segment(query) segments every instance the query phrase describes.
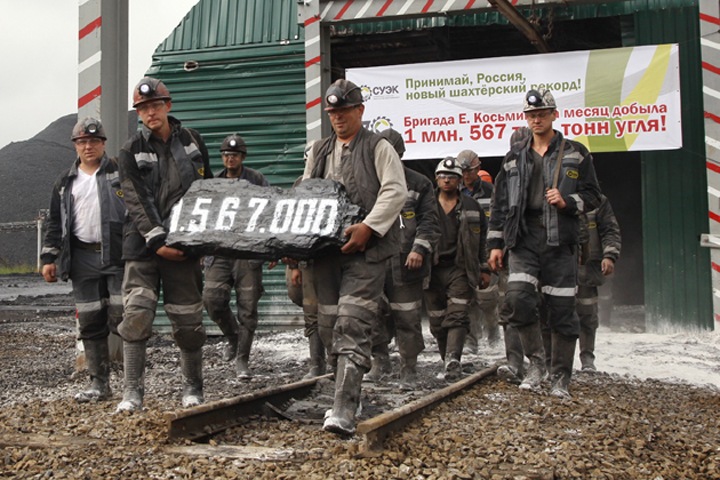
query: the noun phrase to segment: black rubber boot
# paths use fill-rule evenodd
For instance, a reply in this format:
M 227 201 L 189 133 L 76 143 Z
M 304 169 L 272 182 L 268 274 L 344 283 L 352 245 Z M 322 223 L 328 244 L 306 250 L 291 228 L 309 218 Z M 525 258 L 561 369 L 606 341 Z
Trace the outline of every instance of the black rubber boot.
M 323 430 L 340 435 L 351 435 L 355 433 L 355 416 L 360 400 L 361 386 L 363 374 L 362 369 L 345 355 L 338 356 L 335 385 L 335 393 L 333 407 L 329 415 L 324 421 Z
M 516 385 L 520 385 L 524 375 L 524 357 L 522 344 L 518 330 L 514 327 L 507 325 L 504 328 L 504 338 L 506 357 L 506 364 L 498 367 L 497 375 L 507 382 Z
M 456 327 L 448 330 L 447 339 L 447 351 L 445 359 L 445 379 L 449 381 L 454 381 L 458 379 L 462 376 L 462 371 L 461 360 L 464 342 L 468 331 L 462 327 Z
M 518 331 L 522 345 L 523 351 L 529 360 L 529 365 L 527 373 L 520 384 L 519 388 L 524 389 L 536 389 L 545 377 L 547 373 L 545 362 L 545 355 L 540 327 L 539 323 L 534 323 L 517 329 Z
M 365 380 L 372 382 L 377 382 L 384 376 L 392 373 L 392 367 L 389 356 L 388 344 L 381 343 L 383 344 L 376 345 L 372 347 L 372 353 L 371 370 L 364 376 Z
M 326 370 L 326 353 L 325 348 L 320 338 L 319 333 L 316 331 L 308 337 L 310 357 L 309 366 L 310 367 L 308 373 L 303 377 L 306 379 L 314 378 L 325 374 Z
M 399 382 L 401 386 L 406 388 L 410 388 L 414 387 L 417 383 L 417 356 L 413 357 L 406 357 L 408 358 L 401 357 L 400 371 L 399 378 Z
M 236 368 L 237 374 L 240 379 L 247 379 L 252 378 L 253 374 L 249 368 L 249 356 L 254 336 L 254 332 L 241 328 L 237 357 L 236 358 Z
M 202 361 L 202 349 L 196 349 L 198 350 L 188 351 L 181 350 L 181 368 L 183 380 L 182 405 L 184 409 L 197 406 L 204 403 L 203 388 Z
M 572 373 L 573 363 L 575 353 L 576 337 L 570 337 L 556 333 L 552 333 L 552 357 L 551 378 L 552 384 L 551 391 L 551 395 L 562 398 L 570 398 L 570 394 L 568 389 Z
M 124 368 L 124 385 L 123 400 L 117 405 L 116 412 L 127 411 L 137 411 L 142 410 L 144 393 L 144 376 L 146 352 L 146 341 L 132 342 L 124 341 L 123 346 Z
M 75 400 L 79 403 L 94 402 L 109 399 L 112 395 L 109 383 L 110 367 L 109 351 L 107 338 L 102 339 L 88 340 L 83 340 L 83 343 L 88 372 L 90 374 L 91 382 L 89 388 L 75 395 Z
M 228 362 L 232 360 L 236 357 L 238 349 L 239 335 L 237 334 L 231 334 L 225 336 L 227 342 L 223 350 L 222 360 Z
M 593 373 L 598 372 L 594 363 L 595 357 L 594 352 L 595 348 L 596 334 L 596 329 L 581 329 L 579 339 L 579 345 L 580 353 L 579 355 L 581 363 L 581 368 L 583 372 Z

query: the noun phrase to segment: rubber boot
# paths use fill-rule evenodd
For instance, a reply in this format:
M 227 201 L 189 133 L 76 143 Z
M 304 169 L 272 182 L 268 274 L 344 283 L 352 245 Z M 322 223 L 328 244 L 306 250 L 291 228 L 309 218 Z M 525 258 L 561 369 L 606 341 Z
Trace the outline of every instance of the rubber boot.
M 181 350 L 181 369 L 183 380 L 182 405 L 184 409 L 197 406 L 204 403 L 203 388 L 202 361 L 202 348 L 196 350 L 190 351 Z
M 127 411 L 137 411 L 142 410 L 144 393 L 144 377 L 146 353 L 146 341 L 132 342 L 123 341 L 124 371 L 124 386 L 123 399 L 116 408 L 116 412 Z
M 236 359 L 236 368 L 237 374 L 240 379 L 247 379 L 252 378 L 253 374 L 249 368 L 249 356 L 255 333 L 245 329 L 242 329 L 239 340 L 238 351 Z
M 401 357 L 400 364 L 400 368 L 399 381 L 400 385 L 406 388 L 410 388 L 414 387 L 417 383 L 417 356 L 412 357 Z
M 111 390 L 109 384 L 110 366 L 109 351 L 107 338 L 96 340 L 83 340 L 86 361 L 91 380 L 91 384 L 89 388 L 75 395 L 75 400 L 79 403 L 91 402 L 105 400 L 111 397 Z
M 520 385 L 524 374 L 524 357 L 522 343 L 517 328 L 506 325 L 504 328 L 504 338 L 506 358 L 506 364 L 498 367 L 497 375 L 507 382 L 516 385 Z
M 471 303 L 468 316 L 470 321 L 469 330 L 466 335 L 463 353 L 470 354 L 478 354 L 478 344 L 483 335 L 483 330 L 481 314 L 479 307 L 475 302 Z
M 570 396 L 568 389 L 572 373 L 573 363 L 575 353 L 576 337 L 570 337 L 556 333 L 552 333 L 552 356 L 551 379 L 552 383 L 551 390 L 551 395 L 562 398 L 569 398 Z
M 237 334 L 231 334 L 225 336 L 227 342 L 223 350 L 222 360 L 227 362 L 231 361 L 236 357 L 238 349 L 239 335 Z
M 447 331 L 443 329 L 443 330 L 439 332 L 436 338 L 439 353 L 442 360 L 444 361 L 445 359 L 447 347 Z
M 389 356 L 389 349 L 387 344 L 381 343 L 381 344 L 372 346 L 372 357 L 371 368 L 364 378 L 371 382 L 377 382 L 384 376 L 392 373 L 392 367 Z
M 330 414 L 325 420 L 323 426 L 323 430 L 340 435 L 351 435 L 355 433 L 355 415 L 360 402 L 361 385 L 363 374 L 362 369 L 345 355 L 341 355 L 338 359 L 336 374 L 334 403 Z
M 551 333 L 549 329 L 542 328 L 542 336 L 543 344 L 545 355 L 545 364 L 547 372 L 550 372 L 551 368 L 552 360 L 552 344 Z
M 494 306 L 493 308 L 487 308 L 482 311 L 483 315 L 483 322 L 487 340 L 489 347 L 495 347 L 499 343 L 500 337 L 500 330 L 498 322 L 497 310 Z
M 540 326 L 538 322 L 533 324 L 524 326 L 518 329 L 523 351 L 529 360 L 529 365 L 527 373 L 520 385 L 519 388 L 524 389 L 533 389 L 537 388 L 545 377 L 547 373 L 545 362 L 545 355 Z
M 461 358 L 464 344 L 467 333 L 466 329 L 462 327 L 456 327 L 448 329 L 447 340 L 447 353 L 445 359 L 445 379 L 449 381 L 454 381 L 460 378 L 462 374 Z
M 325 348 L 320 338 L 319 333 L 316 331 L 308 337 L 309 344 L 310 360 L 309 365 L 310 367 L 308 373 L 302 378 L 307 379 L 314 378 L 325 374 L 326 370 L 326 353 Z
M 581 363 L 581 368 L 583 372 L 593 373 L 597 372 L 594 362 L 595 358 L 594 352 L 596 336 L 596 329 L 581 329 L 579 339 L 579 345 L 580 353 L 579 355 Z

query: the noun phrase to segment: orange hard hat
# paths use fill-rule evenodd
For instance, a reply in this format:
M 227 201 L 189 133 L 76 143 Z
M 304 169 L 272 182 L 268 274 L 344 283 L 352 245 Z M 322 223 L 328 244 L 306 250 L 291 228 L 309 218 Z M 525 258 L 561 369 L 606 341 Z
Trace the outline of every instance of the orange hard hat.
M 493 180 L 492 176 L 488 172 L 484 170 L 479 170 L 478 175 L 481 180 L 492 184 Z

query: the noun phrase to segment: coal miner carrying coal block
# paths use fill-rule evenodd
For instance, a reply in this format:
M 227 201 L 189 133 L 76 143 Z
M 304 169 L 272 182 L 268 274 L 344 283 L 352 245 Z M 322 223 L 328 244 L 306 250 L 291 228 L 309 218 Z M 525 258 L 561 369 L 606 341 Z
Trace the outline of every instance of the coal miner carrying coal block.
M 57 282 L 58 275 L 63 281 L 72 280 L 72 291 L 78 314 L 78 339 L 82 340 L 91 386 L 75 395 L 75 400 L 82 403 L 109 399 L 112 395 L 109 382 L 110 370 L 110 358 L 108 338 L 111 331 L 115 333 L 123 315 L 121 289 L 123 276 L 122 247 L 122 226 L 126 211 L 116 161 L 107 157 L 105 151 L 106 133 L 100 121 L 89 116 L 77 122 L 71 136 L 78 157 L 71 167 L 58 178 L 53 188 L 46 234 L 41 253 L 42 275 L 47 282 Z
M 205 282 L 203 294 L 203 302 L 210 317 L 218 326 L 227 340 L 222 360 L 229 361 L 236 359 L 236 370 L 239 377 L 246 379 L 252 376 L 248 363 L 251 347 L 258 322 L 258 303 L 264 291 L 262 284 L 262 270 L 263 260 L 241 259 L 219 256 L 206 256 L 204 260 L 205 272 Z M 242 179 L 259 186 L 270 186 L 263 174 L 242 164 L 247 156 L 247 147 L 243 138 L 238 134 L 231 134 L 224 139 L 220 148 L 224 169 L 216 176 L 219 178 Z M 230 306 L 231 289 L 235 288 L 238 312 L 237 318 L 233 313 Z
M 371 368 L 371 331 L 377 315 L 385 277 L 386 260 L 399 252 L 399 228 L 397 219 L 406 200 L 407 191 L 402 163 L 397 153 L 388 141 L 362 127 L 363 99 L 360 88 L 352 82 L 340 78 L 327 89 L 324 100 L 333 130 L 331 135 L 316 142 L 308 149 L 303 179 L 320 178 L 336 180 L 344 186 L 352 202 L 361 206 L 368 212 L 364 220 L 345 229 L 346 242 L 340 249 L 314 259 L 315 288 L 318 300 L 318 322 L 323 342 L 330 342 L 330 352 L 336 361 L 334 404 L 328 412 L 322 429 L 341 435 L 349 435 L 355 432 L 355 417 L 360 401 L 362 376 Z
M 180 363 L 183 381 L 182 406 L 186 408 L 203 403 L 202 347 L 207 340 L 203 324 L 202 273 L 199 258 L 165 244 L 172 206 L 181 199 L 194 181 L 212 177 L 207 148 L 198 131 L 183 127 L 180 121 L 169 114 L 172 106 L 170 93 L 164 82 L 145 76 L 133 89 L 133 105 L 142 121 L 142 127 L 121 148 L 118 160 L 121 182 L 128 211 L 124 228 L 123 256 L 126 261 L 123 285 L 124 318 L 118 329 L 124 348 L 124 397 L 117 407 L 117 411 L 139 411 L 143 407 L 146 343 L 152 333 L 152 326 L 162 284 L 164 308 L 172 326 L 172 335 L 180 350 Z

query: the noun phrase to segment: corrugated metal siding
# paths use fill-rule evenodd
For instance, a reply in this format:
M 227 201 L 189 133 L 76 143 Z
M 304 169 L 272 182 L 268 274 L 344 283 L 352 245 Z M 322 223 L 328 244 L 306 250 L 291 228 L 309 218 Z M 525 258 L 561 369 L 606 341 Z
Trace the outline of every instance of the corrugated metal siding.
M 699 247 L 699 235 L 708 231 L 703 111 L 698 18 L 697 5 L 681 8 L 669 8 L 638 12 L 634 18 L 637 45 L 679 42 L 682 107 L 683 111 L 683 149 L 672 151 L 642 153 L 643 199 L 643 230 L 644 238 L 646 322 L 649 329 L 656 331 L 671 331 L 677 329 L 713 329 L 713 321 L 709 250 Z

